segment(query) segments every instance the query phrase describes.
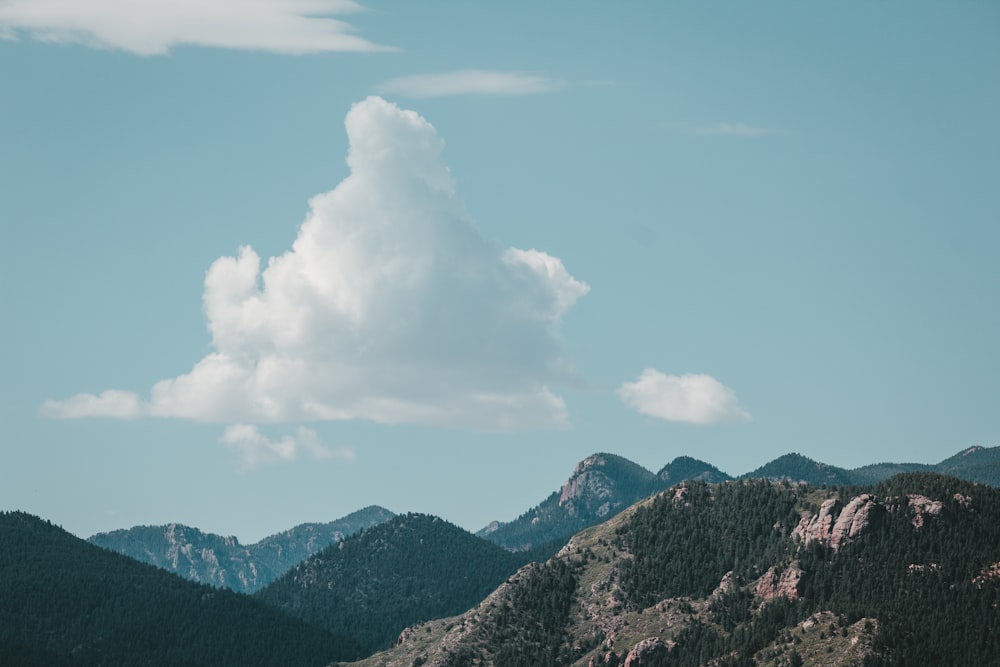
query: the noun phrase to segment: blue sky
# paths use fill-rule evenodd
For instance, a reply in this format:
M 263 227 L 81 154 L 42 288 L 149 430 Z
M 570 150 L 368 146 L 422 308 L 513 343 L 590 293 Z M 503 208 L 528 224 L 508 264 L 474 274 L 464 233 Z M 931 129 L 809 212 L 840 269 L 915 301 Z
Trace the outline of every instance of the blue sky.
M 134 17 L 103 0 L 0 1 L 0 392 L 0 506 L 41 514 L 81 536 L 120 527 L 176 521 L 251 541 L 303 521 L 331 520 L 368 504 L 435 513 L 474 531 L 493 519 L 511 519 L 558 487 L 578 460 L 596 451 L 613 451 L 655 470 L 679 455 L 692 455 L 737 475 L 791 450 L 845 468 L 884 460 L 936 462 L 972 444 L 996 445 L 1000 421 L 1000 42 L 1000 7 L 993 2 L 770 3 L 534 3 L 274 2 L 150 3 Z

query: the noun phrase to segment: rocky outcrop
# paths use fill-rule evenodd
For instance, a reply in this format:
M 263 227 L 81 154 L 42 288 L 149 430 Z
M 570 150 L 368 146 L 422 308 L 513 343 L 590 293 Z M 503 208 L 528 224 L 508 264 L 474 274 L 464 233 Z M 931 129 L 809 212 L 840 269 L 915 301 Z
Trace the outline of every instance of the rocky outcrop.
M 843 509 L 837 519 L 831 532 L 830 541 L 832 548 L 836 550 L 842 545 L 862 534 L 879 514 L 885 509 L 879 505 L 875 496 L 871 494 L 863 494 L 852 499 Z
M 822 544 L 828 543 L 836 517 L 839 512 L 841 506 L 838 498 L 830 498 L 823 502 L 817 514 L 813 516 L 808 512 L 803 512 L 799 523 L 791 534 L 792 538 L 806 544 L 816 541 Z
M 920 528 L 924 525 L 926 517 L 941 517 L 944 511 L 943 503 L 937 500 L 933 500 L 925 496 L 916 494 L 909 494 L 907 497 L 908 505 L 915 514 L 911 522 L 915 528 Z
M 755 594 L 764 600 L 770 600 L 781 597 L 794 601 L 800 597 L 800 584 L 803 572 L 798 561 L 794 561 L 785 568 L 772 567 L 758 580 L 755 590 Z
M 792 538 L 805 544 L 815 541 L 828 545 L 835 550 L 862 534 L 866 529 L 884 513 L 885 509 L 873 494 L 862 494 L 853 498 L 838 512 L 840 504 L 838 499 L 832 498 L 823 502 L 816 516 L 804 511 L 799 523 L 791 534 Z
M 716 600 L 732 592 L 738 587 L 734 573 L 731 569 L 722 578 L 719 584 L 710 596 L 708 600 Z
M 972 502 L 972 498 L 963 494 L 959 493 L 955 493 L 952 498 L 959 503 L 964 509 L 970 509 Z
M 980 588 L 990 581 L 994 581 L 1000 579 L 1000 562 L 995 562 L 981 569 L 979 575 L 972 580 L 973 584 Z
M 671 651 L 676 644 L 669 640 L 665 642 L 658 637 L 651 637 L 645 639 L 634 645 L 625 657 L 624 667 L 642 667 L 655 664 L 660 664 L 665 655 Z

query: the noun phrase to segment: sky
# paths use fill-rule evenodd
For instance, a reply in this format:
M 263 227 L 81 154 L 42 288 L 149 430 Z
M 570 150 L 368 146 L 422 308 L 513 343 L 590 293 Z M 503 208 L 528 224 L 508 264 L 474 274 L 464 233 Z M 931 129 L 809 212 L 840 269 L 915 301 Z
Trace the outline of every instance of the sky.
M 883 461 L 937 462 L 967 447 L 1000 445 L 1000 5 L 994 2 L 703 3 L 429 3 L 336 0 L 164 1 L 125 4 L 112 0 L 0 0 L 0 507 L 35 513 L 82 537 L 117 528 L 178 522 L 250 542 L 305 521 L 331 521 L 370 504 L 435 514 L 470 530 L 517 516 L 561 486 L 577 462 L 593 452 L 614 452 L 655 471 L 679 455 L 695 456 L 737 476 L 789 451 L 847 468 Z

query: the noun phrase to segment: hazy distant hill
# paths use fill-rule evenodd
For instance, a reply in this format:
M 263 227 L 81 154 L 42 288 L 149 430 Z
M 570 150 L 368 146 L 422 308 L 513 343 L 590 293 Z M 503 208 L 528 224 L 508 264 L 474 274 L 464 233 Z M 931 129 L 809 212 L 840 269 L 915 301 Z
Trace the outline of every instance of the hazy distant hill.
M 392 518 L 393 513 L 381 507 L 371 506 L 329 523 L 306 523 L 266 538 L 254 544 L 243 545 L 233 536 L 224 537 L 179 524 L 160 526 L 140 526 L 94 535 L 87 540 L 96 545 L 173 572 L 187 579 L 244 592 L 253 592 L 276 579 L 305 558 L 354 533 Z
M 936 472 L 994 486 L 1000 485 L 1000 447 L 988 448 L 974 445 L 937 464 L 899 463 L 886 462 L 866 465 L 850 470 L 818 462 L 797 453 L 783 455 L 740 477 L 745 478 L 763 478 L 805 482 L 820 485 L 870 484 L 879 482 L 897 474 L 908 472 Z
M 657 473 L 657 477 L 667 486 L 688 480 L 695 480 L 713 483 L 732 480 L 731 476 L 706 462 L 686 456 L 679 456 L 665 466 Z
M 390 646 L 405 627 L 416 622 L 455 614 L 474 604 L 526 562 L 526 557 L 511 553 L 437 517 L 419 514 L 401 515 L 346 539 L 311 557 L 256 594 L 257 598 L 289 614 L 335 633 L 352 636 L 368 652 Z
M 853 482 L 850 472 L 844 469 L 815 461 L 798 453 L 791 453 L 778 457 L 753 471 L 741 476 L 743 478 L 761 478 L 796 481 L 819 485 L 845 485 Z
M 987 448 L 980 446 L 975 446 L 964 450 L 934 466 L 934 470 L 941 473 L 950 475 L 995 486 L 1000 486 L 1000 447 Z
M 357 654 L 356 645 L 284 615 L 262 603 L 230 591 L 192 583 L 162 570 L 96 547 L 36 517 L 19 512 L 0 513 L 0 665 L 275 665 L 279 664 L 322 665 Z
M 1000 648 L 996 609 L 1000 601 L 1000 490 L 936 474 L 910 472 L 868 488 L 848 491 L 757 479 L 711 484 L 687 481 L 574 536 L 565 549 L 547 563 L 527 565 L 465 614 L 408 628 L 396 647 L 358 663 L 366 667 L 454 667 L 474 665 L 554 667 L 560 665 L 648 666 L 747 665 L 822 667 L 828 665 L 995 665 Z

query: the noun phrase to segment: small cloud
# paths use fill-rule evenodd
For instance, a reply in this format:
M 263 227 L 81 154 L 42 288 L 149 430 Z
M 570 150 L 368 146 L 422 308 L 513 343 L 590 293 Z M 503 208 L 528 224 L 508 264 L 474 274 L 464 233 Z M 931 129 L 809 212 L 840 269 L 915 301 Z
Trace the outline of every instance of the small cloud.
M 680 124 L 686 133 L 699 136 L 721 136 L 752 137 L 773 134 L 772 130 L 743 123 L 730 123 L 723 122 L 719 123 L 703 125 L 691 124 Z
M 295 54 L 323 52 L 369 52 L 394 50 L 371 42 L 355 34 L 352 24 L 330 17 L 363 11 L 363 7 L 353 0 L 217 0 L 197 2 L 186 0 L 149 0 L 126 2 L 119 0 L 6 0 L 0 3 L 0 37 L 12 39 L 22 32 L 39 41 L 63 44 L 80 44 L 96 48 L 124 50 L 139 55 L 163 55 L 175 46 L 186 45 Z
M 640 413 L 666 420 L 702 424 L 711 424 L 725 422 L 750 421 L 751 414 L 741 406 L 734 391 L 719 382 L 710 375 L 699 374 L 670 375 L 651 368 L 646 368 L 636 381 L 625 383 L 615 391 L 628 407 Z
M 338 458 L 350 462 L 356 460 L 356 453 L 348 448 L 333 449 L 322 443 L 314 430 L 301 427 L 297 429 L 295 435 L 287 435 L 278 440 L 273 440 L 262 433 L 256 425 L 236 424 L 227 427 L 218 441 L 223 445 L 237 452 L 241 457 L 240 469 L 246 471 L 272 464 L 295 461 L 303 452 L 312 458 L 319 460 L 326 460 Z
M 108 417 L 120 419 L 132 419 L 142 415 L 144 407 L 138 395 L 133 392 L 110 389 L 105 391 L 98 395 L 80 393 L 62 401 L 47 400 L 41 407 L 39 412 L 42 416 L 59 419 L 65 419 L 85 417 Z
M 559 82 L 539 75 L 515 72 L 488 70 L 467 69 L 435 74 L 422 74 L 391 79 L 378 85 L 379 92 L 413 98 L 424 98 L 466 95 L 510 96 L 536 94 L 554 91 L 563 85 Z

